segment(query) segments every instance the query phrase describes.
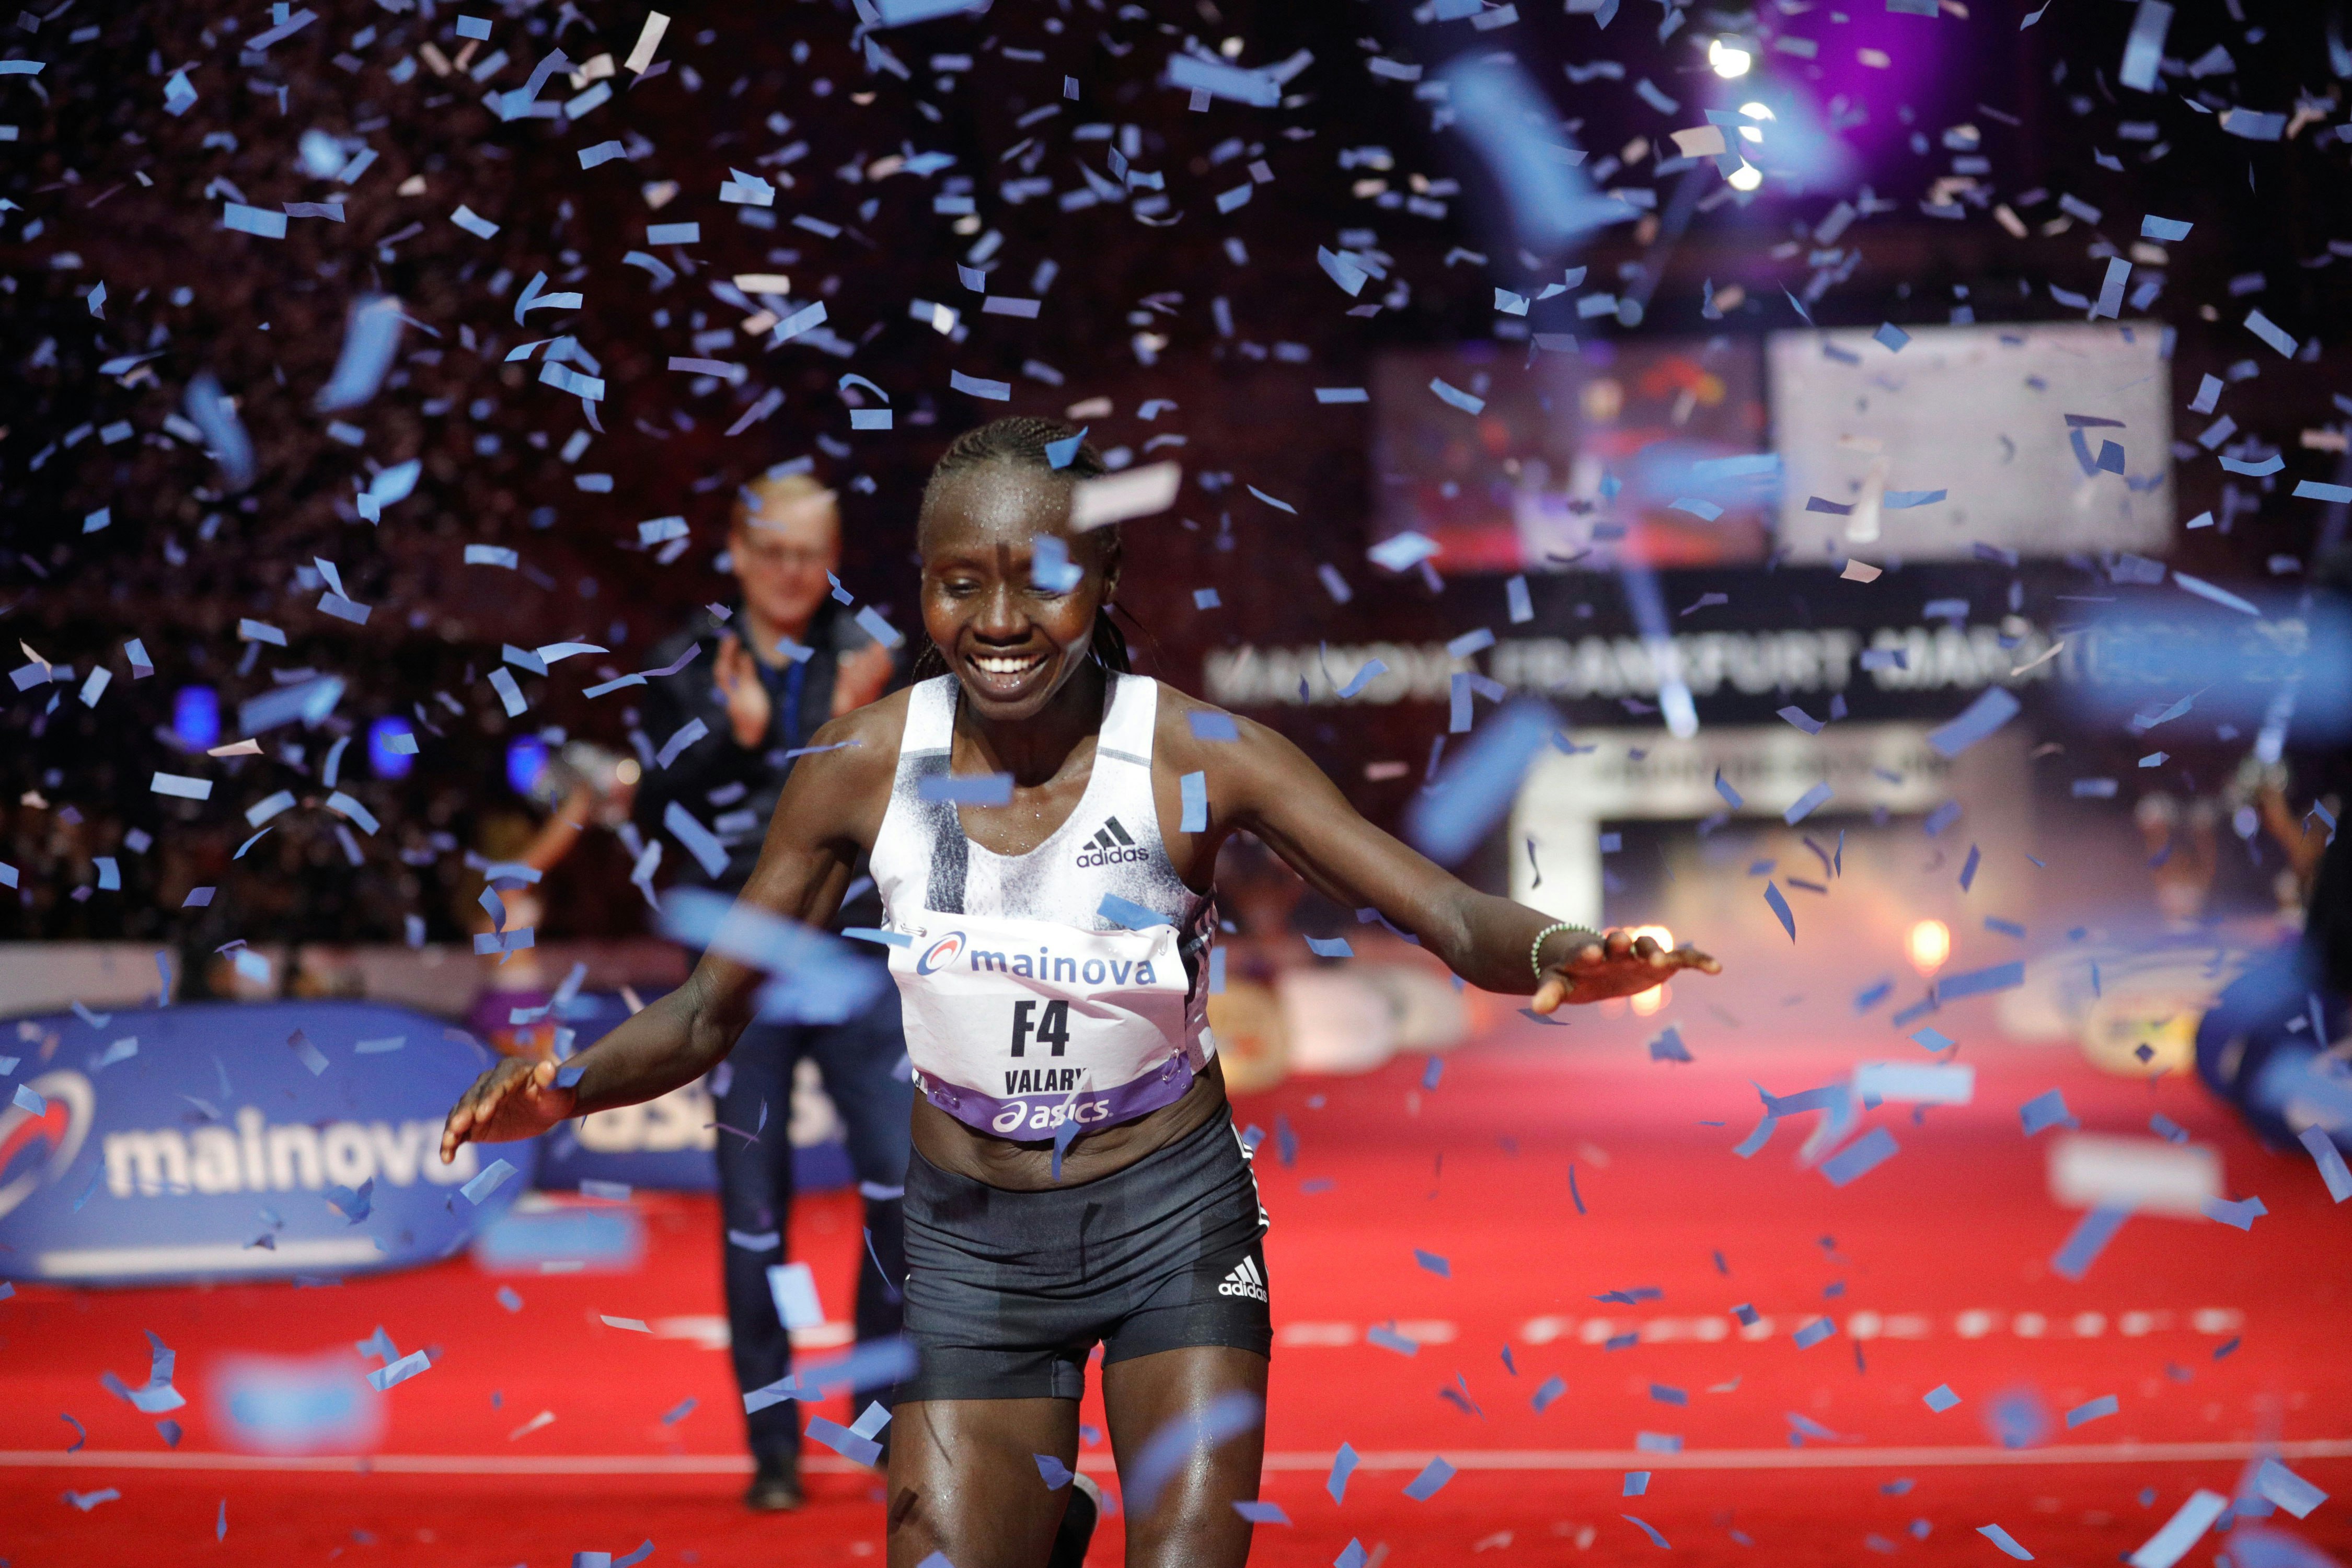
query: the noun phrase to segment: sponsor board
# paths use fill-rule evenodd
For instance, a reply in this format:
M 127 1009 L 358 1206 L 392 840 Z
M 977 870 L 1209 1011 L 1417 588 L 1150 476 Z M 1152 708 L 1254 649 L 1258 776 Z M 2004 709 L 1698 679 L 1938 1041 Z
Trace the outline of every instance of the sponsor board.
M 70 1013 L 19 1021 L 10 1047 L 23 1056 L 0 1102 L 0 1276 L 96 1282 L 337 1274 L 428 1262 L 452 1254 L 528 1184 L 538 1152 L 532 1142 L 465 1147 L 446 1165 L 437 1152 L 446 1110 L 490 1058 L 425 1015 L 368 1003 L 203 1003 L 85 1016 Z M 503 1183 L 476 1205 L 461 1188 L 498 1158 L 525 1179 Z

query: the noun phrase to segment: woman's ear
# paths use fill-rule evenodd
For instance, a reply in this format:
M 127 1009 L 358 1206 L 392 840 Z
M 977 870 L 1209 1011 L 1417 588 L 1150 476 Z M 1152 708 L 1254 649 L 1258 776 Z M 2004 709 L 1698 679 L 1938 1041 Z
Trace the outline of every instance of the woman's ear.
M 1119 581 L 1123 552 L 1120 538 L 1114 531 L 1108 536 L 1101 571 L 1103 583 L 1102 600 L 1106 607 L 1113 600 Z

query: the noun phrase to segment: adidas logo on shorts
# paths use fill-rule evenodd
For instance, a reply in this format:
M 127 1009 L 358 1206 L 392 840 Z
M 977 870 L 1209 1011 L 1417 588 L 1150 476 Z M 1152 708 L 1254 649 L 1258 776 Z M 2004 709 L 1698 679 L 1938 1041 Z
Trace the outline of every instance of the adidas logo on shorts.
M 1228 1296 L 1245 1296 L 1265 1303 L 1269 1300 L 1263 1278 L 1252 1258 L 1245 1254 L 1230 1271 L 1218 1287 L 1218 1293 Z
M 1074 865 L 1081 868 L 1103 867 L 1126 862 L 1141 862 L 1150 859 L 1149 853 L 1138 846 L 1116 816 L 1111 816 L 1082 849 Z

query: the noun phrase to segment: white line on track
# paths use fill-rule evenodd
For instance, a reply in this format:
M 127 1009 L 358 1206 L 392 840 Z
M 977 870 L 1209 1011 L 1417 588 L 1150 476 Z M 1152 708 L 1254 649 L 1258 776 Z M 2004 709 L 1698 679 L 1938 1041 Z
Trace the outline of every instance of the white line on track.
M 1984 1447 L 1843 1447 L 1812 1444 L 1801 1448 L 1696 1450 L 1669 1455 L 1634 1450 L 1446 1449 L 1443 1455 L 1456 1469 L 1507 1471 L 1618 1471 L 1631 1469 L 1796 1469 L 1869 1468 L 2018 1467 L 2208 1462 L 2272 1456 L 2286 1460 L 2352 1458 L 2352 1437 L 2274 1442 L 2231 1441 L 2125 1443 L 2015 1449 Z M 184 1451 L 84 1451 L 73 1453 L 46 1450 L 0 1450 L 0 1468 L 40 1468 L 343 1473 L 365 1470 L 388 1475 L 736 1475 L 751 1470 L 749 1458 L 730 1455 L 479 1455 L 274 1456 Z M 1267 1471 L 1327 1471 L 1334 1455 L 1321 1451 L 1276 1451 L 1265 1456 Z M 1370 1470 L 1420 1470 L 1433 1455 L 1430 1450 L 1362 1453 L 1359 1468 Z M 864 1468 L 835 1457 L 804 1457 L 802 1468 L 815 1473 L 858 1473 Z M 1082 1457 L 1081 1468 L 1110 1474 L 1116 1466 L 1106 1453 Z

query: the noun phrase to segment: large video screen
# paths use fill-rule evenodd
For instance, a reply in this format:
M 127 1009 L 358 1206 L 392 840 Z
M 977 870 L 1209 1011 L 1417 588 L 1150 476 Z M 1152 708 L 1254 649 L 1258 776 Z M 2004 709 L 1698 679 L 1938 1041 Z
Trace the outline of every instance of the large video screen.
M 2170 379 L 2158 330 L 2141 325 L 2072 324 L 1925 327 L 1884 335 L 1868 329 L 1775 332 L 1767 346 L 1773 445 L 1785 464 L 1780 510 L 1780 543 L 1793 561 L 1968 558 L 1979 542 L 2031 557 L 2100 549 L 2161 550 L 2175 519 L 2170 458 Z
M 1760 346 L 1753 338 L 1705 342 L 1585 342 L 1577 353 L 1539 352 L 1523 369 L 1522 348 L 1488 343 L 1386 354 L 1374 368 L 1379 537 L 1417 531 L 1439 543 L 1445 570 L 1507 572 L 1587 569 L 1631 561 L 1661 566 L 1738 565 L 1764 560 L 1778 501 L 1769 476 L 1700 466 L 1759 451 L 1766 437 Z

